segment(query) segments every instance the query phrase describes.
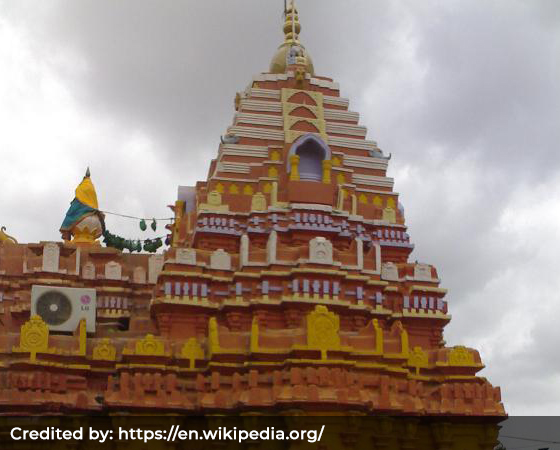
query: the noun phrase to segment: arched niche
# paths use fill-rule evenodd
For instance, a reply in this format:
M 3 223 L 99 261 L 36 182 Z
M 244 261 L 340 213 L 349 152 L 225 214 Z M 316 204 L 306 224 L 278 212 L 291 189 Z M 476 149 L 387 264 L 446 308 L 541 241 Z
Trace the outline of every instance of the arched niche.
M 320 138 L 313 134 L 307 134 L 298 138 L 293 144 L 289 152 L 289 156 L 296 155 L 300 156 L 299 165 L 299 174 L 300 180 L 315 181 L 321 181 L 323 172 L 322 169 L 322 160 L 331 160 L 331 151 L 327 144 Z M 287 167 L 288 174 L 291 170 L 290 159 L 288 156 Z

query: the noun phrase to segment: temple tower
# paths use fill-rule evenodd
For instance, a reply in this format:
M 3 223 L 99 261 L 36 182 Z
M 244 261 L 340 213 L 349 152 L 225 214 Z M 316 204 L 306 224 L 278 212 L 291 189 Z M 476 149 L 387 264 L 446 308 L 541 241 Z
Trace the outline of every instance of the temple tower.
M 19 244 L 0 239 L 0 328 L 0 405 L 17 412 L 48 412 L 55 406 L 66 411 L 109 412 L 145 412 L 285 414 L 346 413 L 354 417 L 376 417 L 373 429 L 357 422 L 340 432 L 340 439 L 369 439 L 374 448 L 491 449 L 496 441 L 497 423 L 505 416 L 499 389 L 477 374 L 483 367 L 478 351 L 462 346 L 446 347 L 442 331 L 451 319 L 437 270 L 433 265 L 409 261 L 413 247 L 393 179 L 386 175 L 390 158 L 367 135 L 367 131 L 332 78 L 316 75 L 310 55 L 300 41 L 301 24 L 293 1 L 285 12 L 284 40 L 273 56 L 269 70 L 254 77 L 247 87 L 235 95 L 233 121 L 222 137 L 206 179 L 193 186 L 180 186 L 169 231 L 171 247 L 161 255 L 131 255 L 95 244 L 104 226 L 89 172 L 84 177 L 62 227 L 64 243 Z M 52 329 L 38 315 L 31 317 L 29 303 L 34 285 L 95 289 L 98 298 L 95 332 L 82 325 L 72 335 Z

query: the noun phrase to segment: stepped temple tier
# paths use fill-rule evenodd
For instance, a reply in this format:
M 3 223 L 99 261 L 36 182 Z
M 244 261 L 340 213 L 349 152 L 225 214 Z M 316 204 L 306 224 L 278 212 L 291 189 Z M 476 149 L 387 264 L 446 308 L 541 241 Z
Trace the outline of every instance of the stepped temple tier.
M 233 124 L 225 130 L 206 179 L 193 186 L 179 186 L 166 249 L 162 254 L 130 253 L 102 245 L 98 239 L 105 230 L 105 216 L 100 212 L 90 171 L 81 182 L 61 228 L 63 241 L 22 244 L 2 231 L 0 238 L 0 412 L 28 414 L 149 412 L 191 414 L 245 413 L 284 414 L 346 413 L 355 416 L 392 416 L 378 423 L 384 433 L 403 446 L 381 446 L 380 441 L 372 448 L 453 448 L 454 439 L 463 436 L 478 449 L 494 448 L 498 422 L 505 417 L 499 389 L 477 374 L 484 367 L 477 350 L 462 346 L 446 347 L 442 331 L 450 320 L 446 295 L 434 266 L 411 261 L 413 246 L 405 224 L 404 210 L 387 171 L 390 158 L 368 135 L 335 81 L 316 73 L 309 54 L 299 40 L 300 26 L 296 8 L 291 4 L 285 14 L 284 39 L 266 71 L 235 95 Z

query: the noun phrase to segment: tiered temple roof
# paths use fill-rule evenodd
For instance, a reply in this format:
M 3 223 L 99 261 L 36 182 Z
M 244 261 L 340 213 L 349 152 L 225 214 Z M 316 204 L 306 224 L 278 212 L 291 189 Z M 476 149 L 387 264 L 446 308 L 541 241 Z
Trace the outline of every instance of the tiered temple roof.
M 286 14 L 285 39 L 272 62 L 270 71 L 254 77 L 248 87 L 236 95 L 234 121 L 225 133 L 206 180 L 191 187 L 181 186 L 173 210 L 176 218 L 170 229 L 171 247 L 161 255 L 131 255 L 91 242 L 66 240 L 58 243 L 20 244 L 6 240 L 0 246 L 0 410 L 16 412 L 65 411 L 276 412 L 287 410 L 380 412 L 424 416 L 455 415 L 503 417 L 500 390 L 476 374 L 484 367 L 476 350 L 460 346 L 446 348 L 442 330 L 451 318 L 435 267 L 410 261 L 411 243 L 399 197 L 387 172 L 389 157 L 372 141 L 333 79 L 316 76 L 309 55 L 299 42 L 297 12 L 292 5 Z M 97 289 L 97 328 L 92 335 L 81 325 L 73 334 L 52 332 L 39 316 L 30 317 L 31 287 L 36 284 Z

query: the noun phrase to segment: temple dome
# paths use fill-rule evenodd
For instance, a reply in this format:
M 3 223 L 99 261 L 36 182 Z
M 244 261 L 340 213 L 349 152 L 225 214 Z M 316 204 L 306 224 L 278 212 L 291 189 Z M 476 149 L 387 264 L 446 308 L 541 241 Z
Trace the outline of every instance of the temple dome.
M 292 1 L 285 13 L 285 21 L 283 27 L 285 38 L 284 42 L 278 48 L 271 61 L 269 71 L 272 73 L 286 73 L 290 58 L 292 60 L 290 64 L 294 64 L 303 65 L 307 73 L 314 75 L 314 69 L 312 60 L 309 53 L 299 41 L 299 34 L 301 27 L 299 21 L 298 12 Z
M 276 52 L 271 61 L 269 71 L 271 73 L 285 73 L 287 68 L 287 64 L 288 58 L 292 45 L 286 42 L 278 48 Z M 314 68 L 312 60 L 309 54 L 305 48 L 300 44 L 297 46 L 303 51 L 303 55 L 306 61 L 305 64 L 306 72 L 314 76 Z

